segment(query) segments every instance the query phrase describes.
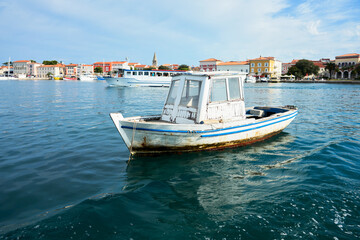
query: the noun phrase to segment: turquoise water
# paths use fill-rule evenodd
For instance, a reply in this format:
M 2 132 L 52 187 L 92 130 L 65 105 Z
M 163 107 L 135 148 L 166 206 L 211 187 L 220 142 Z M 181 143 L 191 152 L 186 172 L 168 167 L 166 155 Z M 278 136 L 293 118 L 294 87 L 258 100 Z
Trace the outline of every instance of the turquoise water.
M 135 158 L 128 164 L 128 151 L 109 117 L 109 112 L 121 112 L 125 116 L 160 114 L 168 88 L 108 88 L 105 82 L 53 81 L 0 81 L 0 239 L 302 239 L 360 239 L 360 85 L 318 84 L 245 84 L 246 105 L 283 105 L 292 104 L 299 107 L 299 115 L 282 133 L 268 140 L 246 147 L 217 151 Z

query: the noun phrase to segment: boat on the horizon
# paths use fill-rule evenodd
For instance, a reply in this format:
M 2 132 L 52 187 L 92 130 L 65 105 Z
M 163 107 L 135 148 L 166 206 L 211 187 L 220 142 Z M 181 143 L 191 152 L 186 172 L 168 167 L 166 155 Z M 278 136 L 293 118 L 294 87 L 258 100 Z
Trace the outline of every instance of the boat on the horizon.
M 298 112 L 295 106 L 272 107 L 262 106 L 245 108 L 244 95 L 244 84 L 245 74 L 232 74 L 228 72 L 220 72 L 204 73 L 198 72 L 190 75 L 183 74 L 173 77 L 166 101 L 161 115 L 128 117 L 124 118 L 121 113 L 111 113 L 110 116 L 130 152 L 131 155 L 137 154 L 141 155 L 176 152 L 184 152 L 219 149 L 247 145 L 266 139 L 282 131 L 296 116 Z
M 78 79 L 74 76 L 69 76 L 71 77 L 63 77 L 63 80 L 76 80 Z
M 123 77 L 104 78 L 110 86 L 123 86 L 130 87 L 139 86 L 162 87 L 169 87 L 172 77 L 178 74 L 182 74 L 187 71 L 173 70 L 123 70 Z
M 95 81 L 97 80 L 97 76 L 90 74 L 83 74 L 79 76 L 79 80 L 82 81 Z
M 0 80 L 14 80 L 19 79 L 11 75 L 5 76 L 6 75 L 1 75 L 0 78 Z
M 248 75 L 245 80 L 246 83 L 256 83 L 256 78 L 253 76 Z

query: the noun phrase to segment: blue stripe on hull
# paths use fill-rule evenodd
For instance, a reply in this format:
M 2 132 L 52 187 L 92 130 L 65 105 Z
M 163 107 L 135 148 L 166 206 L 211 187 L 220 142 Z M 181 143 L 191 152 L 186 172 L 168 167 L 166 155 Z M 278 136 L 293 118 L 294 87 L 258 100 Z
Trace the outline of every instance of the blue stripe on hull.
M 227 133 L 223 133 L 206 135 L 202 135 L 201 137 L 208 137 L 224 135 L 248 131 L 261 128 L 275 124 L 281 122 L 286 121 L 290 119 L 295 118 L 299 111 L 295 111 L 294 113 L 276 118 L 264 121 L 257 123 L 253 123 L 245 125 L 236 126 L 227 128 L 210 130 L 201 131 L 197 131 L 175 130 L 153 129 L 145 128 L 140 128 L 136 127 L 136 130 L 148 131 L 153 132 L 159 132 L 180 133 L 202 133 L 200 134 L 207 133 L 216 132 L 229 130 L 232 129 L 243 128 L 245 127 L 257 125 L 276 120 L 279 120 L 275 122 L 260 126 L 248 129 L 235 131 Z M 129 129 L 133 129 L 133 127 L 127 126 L 121 126 L 121 128 Z
M 262 128 L 275 124 L 292 119 L 296 117 L 297 113 L 296 114 L 287 118 L 271 123 L 260 126 L 247 129 L 235 131 L 230 132 L 222 133 L 215 134 L 201 135 L 201 137 L 210 137 L 221 136 L 233 134 L 238 133 L 245 132 L 253 130 Z

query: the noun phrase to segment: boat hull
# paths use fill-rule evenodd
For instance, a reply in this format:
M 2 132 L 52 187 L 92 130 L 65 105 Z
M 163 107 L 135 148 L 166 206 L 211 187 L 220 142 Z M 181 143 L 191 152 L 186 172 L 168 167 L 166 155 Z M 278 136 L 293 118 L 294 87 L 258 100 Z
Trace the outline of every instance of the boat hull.
M 131 154 L 140 155 L 154 154 L 176 152 L 186 152 L 208 150 L 213 150 L 247 145 L 270 138 L 280 132 L 291 123 L 297 114 L 297 110 L 289 110 L 289 111 L 259 120 L 251 119 L 245 121 L 211 124 L 173 124 L 165 123 L 155 124 L 151 121 L 139 121 L 140 117 L 128 118 L 124 119 L 120 113 L 111 113 L 111 117 Z M 155 115 L 149 118 L 157 118 Z

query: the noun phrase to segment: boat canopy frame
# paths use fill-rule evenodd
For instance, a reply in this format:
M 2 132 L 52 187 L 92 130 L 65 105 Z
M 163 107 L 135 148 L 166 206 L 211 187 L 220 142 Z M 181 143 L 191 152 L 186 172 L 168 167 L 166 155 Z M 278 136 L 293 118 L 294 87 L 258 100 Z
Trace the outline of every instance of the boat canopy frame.
M 244 80 L 247 74 L 231 73 L 226 72 L 222 73 L 217 72 L 213 73 L 184 74 L 173 77 L 170 86 L 162 114 L 161 120 L 170 122 L 187 124 L 192 123 L 203 123 L 211 119 L 228 118 L 233 118 L 235 117 L 245 119 L 246 117 L 244 99 Z

